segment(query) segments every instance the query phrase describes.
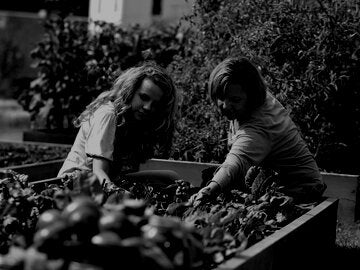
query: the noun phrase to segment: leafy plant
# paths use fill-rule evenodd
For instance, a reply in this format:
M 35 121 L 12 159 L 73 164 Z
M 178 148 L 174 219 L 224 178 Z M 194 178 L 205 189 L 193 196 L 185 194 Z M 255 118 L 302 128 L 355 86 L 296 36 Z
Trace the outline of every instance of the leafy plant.
M 55 146 L 32 144 L 17 143 L 5 142 L 0 142 L 0 168 L 15 166 L 40 162 L 45 162 L 53 160 L 65 159 L 71 147 L 68 146 Z
M 273 90 L 285 103 L 291 111 L 294 119 L 314 153 L 320 166 L 325 170 L 344 171 L 351 173 L 358 173 L 352 156 L 357 155 L 359 148 L 358 140 L 360 128 L 358 120 L 359 114 L 359 79 L 358 72 L 360 63 L 357 55 L 359 46 L 358 22 L 359 14 L 356 1 L 318 1 L 312 6 L 299 6 L 287 4 L 283 4 L 277 14 L 272 19 L 277 27 L 278 35 L 270 48 L 269 55 L 274 65 L 268 65 L 269 79 Z
M 73 21 L 63 17 L 49 19 L 46 23 L 46 35 L 33 52 L 39 74 L 20 98 L 24 107 L 33 114 L 33 121 L 43 118 L 42 125 L 49 128 L 70 127 L 72 121 L 96 95 L 109 88 L 114 76 L 121 71 L 142 61 L 149 56 L 168 69 L 181 93 L 181 111 L 172 155 L 174 159 L 204 162 L 222 162 L 227 152 L 227 121 L 218 114 L 207 93 L 207 81 L 212 68 L 227 56 L 246 56 L 260 68 L 268 83 L 269 89 L 287 108 L 303 135 L 322 170 L 346 173 L 359 173 L 357 159 L 360 148 L 359 139 L 360 135 L 359 50 L 360 43 L 359 26 L 359 2 L 352 0 L 301 1 L 195 0 L 191 14 L 183 18 L 177 27 L 155 26 L 148 28 L 135 27 L 124 28 L 101 22 L 95 23 L 93 31 L 89 33 L 87 24 Z
M 60 16 L 52 16 L 44 22 L 45 34 L 43 39 L 32 52 L 31 56 L 35 59 L 34 67 L 39 70 L 37 78 L 30 83 L 29 87 L 23 90 L 19 99 L 24 108 L 31 113 L 34 128 L 48 128 L 53 129 L 72 128 L 72 122 L 85 108 L 87 104 L 103 91 L 108 90 L 116 76 L 127 68 L 140 63 L 149 57 L 160 64 L 165 65 L 172 59 L 172 55 L 176 53 L 181 49 L 176 35 L 177 31 L 176 27 L 169 26 L 165 27 L 144 29 L 138 26 L 133 26 L 128 29 L 102 22 L 95 22 L 93 31 L 89 31 L 89 26 L 87 22 L 74 21 Z
M 193 13 L 183 20 L 190 25 L 186 41 L 185 52 L 177 57 L 170 67 L 179 86 L 184 92 L 181 123 L 186 127 L 179 134 L 177 139 L 180 145 L 184 145 L 184 141 L 197 149 L 196 155 L 191 156 L 197 161 L 211 161 L 214 157 L 219 161 L 223 160 L 212 153 L 206 157 L 202 154 L 208 150 L 211 140 L 203 140 L 205 132 L 209 137 L 220 141 L 219 134 L 224 138 L 226 124 L 214 115 L 211 115 L 212 124 L 208 125 L 204 119 L 214 107 L 209 103 L 206 93 L 206 81 L 213 67 L 229 55 L 239 55 L 248 57 L 259 66 L 268 83 L 270 91 L 287 107 L 315 156 L 322 170 L 352 173 L 359 173 L 354 156 L 358 156 L 360 131 L 359 118 L 359 37 L 359 4 L 355 1 L 285 1 L 273 0 L 269 1 L 223 0 L 204 1 L 200 0 L 194 2 Z M 188 147 L 183 147 L 179 157 L 187 160 Z M 222 144 L 222 153 L 226 152 L 226 145 Z M 199 118 L 204 122 L 192 121 Z M 222 127 L 215 130 L 214 126 Z
M 11 84 L 13 79 L 16 79 L 16 75 L 18 71 L 24 63 L 24 56 L 16 45 L 10 40 L 3 38 L 0 41 L 0 92 L 5 91 L 5 96 L 9 94 L 7 92 Z

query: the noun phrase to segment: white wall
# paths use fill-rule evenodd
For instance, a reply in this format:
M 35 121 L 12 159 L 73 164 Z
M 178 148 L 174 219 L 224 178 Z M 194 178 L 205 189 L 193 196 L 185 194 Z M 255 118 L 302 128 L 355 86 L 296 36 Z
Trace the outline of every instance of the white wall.
M 98 20 L 118 24 L 122 23 L 122 16 L 123 10 L 124 0 L 90 0 L 89 7 L 89 18 L 94 21 Z
M 89 17 L 91 21 L 99 20 L 117 24 L 129 25 L 130 24 L 139 24 L 145 26 L 151 24 L 154 20 L 158 21 L 160 20 L 169 23 L 175 23 L 186 13 L 190 13 L 192 6 L 194 0 L 162 0 L 162 10 L 160 16 L 152 16 L 152 10 L 153 0 L 90 0 L 89 7 Z
M 133 24 L 148 25 L 151 23 L 152 19 L 152 0 L 123 0 L 124 2 L 124 7 L 122 15 L 122 24 L 126 25 Z

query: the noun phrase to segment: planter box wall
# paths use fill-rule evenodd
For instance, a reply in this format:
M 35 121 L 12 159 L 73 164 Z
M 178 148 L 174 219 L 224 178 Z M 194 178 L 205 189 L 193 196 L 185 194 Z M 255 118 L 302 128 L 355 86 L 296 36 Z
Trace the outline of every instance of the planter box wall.
M 23 141 L 42 142 L 46 143 L 50 143 L 65 144 L 72 145 L 74 141 L 77 134 L 77 130 L 51 130 L 41 129 L 39 130 L 27 130 L 23 132 Z
M 357 195 L 358 179 L 358 175 L 346 175 L 338 174 L 322 173 L 323 178 L 328 187 L 323 196 L 337 198 L 339 199 L 338 216 L 338 220 L 343 223 L 353 224 L 359 217 L 355 217 L 356 209 L 358 202 Z M 159 169 L 167 169 L 176 171 L 183 179 L 188 181 L 198 187 L 202 181 L 201 172 L 204 169 L 217 166 L 217 164 L 180 161 L 156 159 L 152 159 L 140 166 L 140 170 Z M 35 181 L 55 177 L 60 169 L 64 160 L 59 160 L 55 161 L 47 162 L 42 163 L 10 167 L 7 167 L 21 173 L 29 175 L 29 181 Z
M 294 270 L 307 269 L 326 269 L 332 265 L 326 265 L 332 253 L 335 242 L 336 234 L 336 217 L 337 213 L 338 199 L 332 198 L 328 198 L 313 209 L 279 230 L 225 262 L 215 269 L 219 270 L 281 270 L 290 269 Z
M 60 169 L 64 161 L 64 159 L 60 159 L 62 160 L 57 160 L 51 161 L 32 164 L 28 164 L 24 165 L 14 166 L 3 168 L 4 169 L 10 169 L 15 171 L 21 174 L 25 174 L 29 176 L 29 181 L 31 182 L 55 177 Z

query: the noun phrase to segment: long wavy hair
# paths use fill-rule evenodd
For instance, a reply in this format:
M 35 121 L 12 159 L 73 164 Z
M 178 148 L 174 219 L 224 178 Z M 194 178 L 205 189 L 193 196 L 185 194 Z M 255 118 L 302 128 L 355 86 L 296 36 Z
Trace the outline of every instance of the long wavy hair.
M 150 158 L 157 147 L 162 151 L 168 151 L 170 150 L 175 127 L 175 119 L 177 112 L 177 92 L 173 81 L 165 69 L 161 67 L 154 62 L 145 62 L 142 65 L 130 68 L 121 73 L 115 81 L 111 89 L 102 93 L 92 102 L 88 105 L 84 111 L 74 122 L 75 126 L 79 127 L 83 121 L 87 121 L 101 105 L 111 102 L 114 104 L 117 121 L 117 130 L 121 129 L 126 130 L 127 126 L 126 114 L 131 110 L 131 102 L 136 92 L 140 87 L 144 79 L 149 79 L 161 89 L 163 93 L 159 106 L 151 120 L 146 125 L 147 130 L 144 131 L 142 145 L 139 149 L 143 152 L 144 159 Z
M 265 102 L 267 86 L 260 72 L 253 63 L 250 62 L 247 58 L 241 57 L 229 57 L 217 65 L 210 74 L 208 86 L 209 95 L 214 103 L 217 104 L 217 99 L 223 100 L 225 96 L 225 91 L 230 84 L 239 84 L 243 87 L 241 88 L 247 93 L 249 105 L 248 106 L 250 110 L 253 110 L 260 106 Z

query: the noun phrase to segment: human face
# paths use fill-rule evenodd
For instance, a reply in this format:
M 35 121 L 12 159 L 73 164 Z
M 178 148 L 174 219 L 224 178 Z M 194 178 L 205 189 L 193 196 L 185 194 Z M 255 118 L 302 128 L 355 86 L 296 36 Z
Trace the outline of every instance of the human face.
M 248 102 L 248 98 L 247 94 L 243 89 L 240 84 L 230 84 L 227 88 L 225 92 L 225 95 L 224 100 L 218 100 L 218 106 L 220 109 L 221 113 L 227 117 L 230 120 L 238 119 L 239 120 L 243 119 L 247 116 L 248 112 L 247 104 Z
M 151 80 L 146 78 L 142 82 L 139 88 L 136 92 L 131 102 L 131 106 L 133 114 L 135 119 L 140 121 L 149 119 L 154 113 L 159 105 L 161 99 L 163 95 L 163 91 Z

